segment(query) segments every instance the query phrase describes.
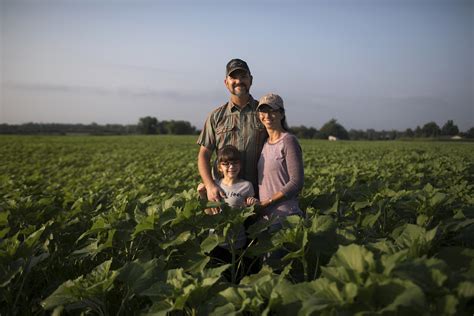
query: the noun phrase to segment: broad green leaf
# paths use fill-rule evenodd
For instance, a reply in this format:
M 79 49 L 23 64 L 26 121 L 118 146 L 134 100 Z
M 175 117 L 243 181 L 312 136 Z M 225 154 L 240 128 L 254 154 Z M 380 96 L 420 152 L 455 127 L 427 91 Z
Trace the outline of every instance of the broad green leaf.
M 225 304 L 225 305 L 217 307 L 210 315 L 213 316 L 230 316 L 237 315 L 235 306 L 231 303 L 230 303 Z
M 353 244 L 348 246 L 340 246 L 326 267 L 322 267 L 323 275 L 331 280 L 339 282 L 352 282 L 358 284 L 362 284 L 370 271 L 374 271 L 376 266 L 372 253 L 364 247 Z
M 0 227 L 4 227 L 8 225 L 8 218 L 10 214 L 10 212 L 6 211 L 1 211 L 0 214 Z
M 107 223 L 105 219 L 104 218 L 100 216 L 100 217 L 95 218 L 92 226 L 89 230 L 83 233 L 77 240 L 79 241 L 85 237 L 91 234 L 93 234 L 107 230 L 111 228 L 111 225 Z
M 444 262 L 444 261 L 434 258 L 416 258 L 397 264 L 392 270 L 392 275 L 399 278 L 409 280 L 421 287 L 425 292 L 429 293 L 434 292 L 432 293 L 443 292 L 442 287 L 448 278 L 448 268 Z
M 465 298 L 469 298 L 470 299 L 474 297 L 474 282 L 470 281 L 465 281 L 458 284 L 457 291 L 458 295 Z
M 24 271 L 25 265 L 25 261 L 22 257 L 18 259 L 7 264 L 3 265 L 0 266 L 0 288 L 6 287 L 15 277 L 16 276 Z
M 81 276 L 73 281 L 69 280 L 65 282 L 54 291 L 51 295 L 41 302 L 41 306 L 45 309 L 48 310 L 61 305 L 69 305 L 77 302 L 76 307 L 84 307 L 88 306 L 94 308 L 95 306 L 91 305 L 90 301 L 95 301 L 99 304 L 104 304 L 97 298 L 108 291 L 113 287 L 113 283 L 118 274 L 118 271 L 111 271 L 110 268 L 112 260 L 108 260 L 98 266 L 89 274 L 85 276 Z
M 150 215 L 145 217 L 141 219 L 142 220 L 136 224 L 134 231 L 132 234 L 132 238 L 136 238 L 136 236 L 142 232 L 147 231 L 151 231 L 155 229 L 155 216 L 156 215 L 152 214 Z
M 374 214 L 370 214 L 366 215 L 362 221 L 362 227 L 368 228 L 372 228 L 374 226 L 381 214 L 380 209 L 378 212 Z
M 118 270 L 118 274 L 117 279 L 125 283 L 131 288 L 133 292 L 137 294 L 141 294 L 145 290 L 158 281 L 164 278 L 164 274 L 163 270 L 164 263 L 159 261 L 156 258 L 145 262 L 138 260 L 125 264 L 122 268 Z
M 428 231 L 424 228 L 416 225 L 410 224 L 406 224 L 398 237 L 394 236 L 396 244 L 402 249 L 408 248 L 410 250 L 410 254 L 415 257 L 420 256 L 428 252 L 435 237 L 437 232 L 437 226 L 433 229 Z
M 25 257 L 30 256 L 32 255 L 34 250 L 33 248 L 39 246 L 39 241 L 43 233 L 48 226 L 51 225 L 51 221 L 50 221 L 45 224 L 41 226 L 41 228 L 37 230 L 28 236 L 20 245 L 17 252 L 17 256 L 21 256 Z
M 391 254 L 383 254 L 381 257 L 381 262 L 384 268 L 384 274 L 386 275 L 390 275 L 392 271 L 395 267 L 409 258 L 407 249 Z
M 173 305 L 169 302 L 165 300 L 162 301 L 153 303 L 153 304 L 149 310 L 145 313 L 143 313 L 143 315 L 150 316 L 167 316 L 173 309 Z
M 205 238 L 201 244 L 201 249 L 203 253 L 208 253 L 214 249 L 216 247 L 222 242 L 223 242 L 223 238 L 220 238 L 217 234 L 211 233 L 213 234 L 209 234 L 209 236 Z
M 437 301 L 437 305 L 438 311 L 436 311 L 440 313 L 443 315 L 456 315 L 458 314 L 457 305 L 459 304 L 459 300 L 453 295 L 446 295 L 442 297 Z
M 189 240 L 189 239 L 192 235 L 193 234 L 189 231 L 184 231 L 173 239 L 173 240 L 166 242 L 163 243 L 159 246 L 163 249 L 166 249 L 172 246 L 177 246 L 182 244 Z
M 383 297 L 382 302 L 389 303 L 380 312 L 397 312 L 400 307 L 408 307 L 412 310 L 416 311 L 421 312 L 425 310 L 426 299 L 424 294 L 422 290 L 418 287 L 408 282 L 394 280 L 387 283 L 378 288 L 376 292 L 379 297 L 388 296 L 384 298 Z

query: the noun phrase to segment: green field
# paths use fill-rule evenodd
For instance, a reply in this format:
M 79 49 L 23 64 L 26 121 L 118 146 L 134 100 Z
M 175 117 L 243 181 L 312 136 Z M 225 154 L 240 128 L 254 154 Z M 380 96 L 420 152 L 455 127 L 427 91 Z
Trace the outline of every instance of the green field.
M 306 213 L 306 218 L 288 217 L 281 232 L 269 234 L 264 225 L 255 224 L 247 230 L 252 242 L 244 252 L 235 251 L 233 264 L 220 264 L 210 260 L 208 253 L 226 238 L 232 238 L 232 227 L 236 227 L 259 208 L 227 209 L 216 217 L 203 214 L 205 205 L 197 199 L 195 189 L 199 181 L 196 163 L 197 150 L 196 137 L 152 136 L 85 137 L 80 136 L 0 136 L 0 315 L 86 314 L 97 315 L 210 315 L 252 314 L 292 315 L 474 315 L 474 143 L 412 142 L 352 142 L 302 141 L 305 169 L 305 186 L 300 198 L 300 206 Z M 261 255 L 283 248 L 287 254 L 282 260 L 263 265 L 258 273 L 250 274 L 244 255 L 258 265 Z M 217 234 L 209 235 L 209 228 L 214 228 Z

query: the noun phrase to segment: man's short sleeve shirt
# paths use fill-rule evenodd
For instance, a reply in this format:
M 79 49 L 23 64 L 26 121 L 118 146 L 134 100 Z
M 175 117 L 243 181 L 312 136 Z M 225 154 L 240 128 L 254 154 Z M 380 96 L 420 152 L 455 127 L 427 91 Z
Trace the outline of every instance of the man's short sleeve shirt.
M 204 146 L 212 151 L 217 151 L 226 145 L 234 145 L 241 153 L 241 169 L 240 176 L 249 181 L 255 186 L 257 185 L 257 163 L 264 143 L 267 137 L 266 131 L 259 119 L 256 110 L 258 102 L 251 97 L 249 103 L 241 109 L 230 101 L 212 112 L 207 119 L 203 129 L 197 141 L 199 145 Z

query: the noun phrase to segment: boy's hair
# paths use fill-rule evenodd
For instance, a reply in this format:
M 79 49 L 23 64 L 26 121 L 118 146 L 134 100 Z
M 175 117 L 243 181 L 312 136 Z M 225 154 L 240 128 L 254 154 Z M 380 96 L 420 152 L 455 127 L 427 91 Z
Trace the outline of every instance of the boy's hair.
M 217 155 L 217 159 L 218 163 L 229 161 L 240 161 L 240 153 L 238 149 L 235 146 L 231 145 L 226 145 L 218 151 Z

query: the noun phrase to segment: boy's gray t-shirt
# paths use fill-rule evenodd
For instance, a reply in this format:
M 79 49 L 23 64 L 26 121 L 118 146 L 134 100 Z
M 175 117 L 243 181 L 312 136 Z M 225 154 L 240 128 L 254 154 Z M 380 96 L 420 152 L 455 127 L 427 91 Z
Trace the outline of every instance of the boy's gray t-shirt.
M 244 207 L 246 198 L 254 196 L 254 191 L 253 186 L 250 181 L 242 180 L 230 186 L 229 186 L 222 183 L 222 179 L 216 180 L 216 184 L 225 192 L 226 196 L 224 200 L 230 207 L 235 208 Z M 246 241 L 245 229 L 242 224 L 235 237 L 234 249 L 240 249 L 245 245 Z M 220 246 L 224 248 L 229 249 L 230 247 L 228 242 L 221 244 Z
M 215 181 L 219 187 L 225 192 L 226 196 L 224 200 L 229 206 L 234 208 L 241 207 L 245 206 L 245 201 L 247 197 L 254 197 L 254 192 L 253 185 L 248 181 L 244 180 L 240 180 L 240 181 L 230 186 L 226 185 L 222 183 L 222 178 Z

